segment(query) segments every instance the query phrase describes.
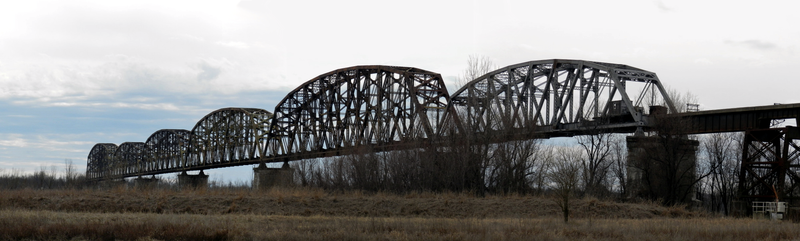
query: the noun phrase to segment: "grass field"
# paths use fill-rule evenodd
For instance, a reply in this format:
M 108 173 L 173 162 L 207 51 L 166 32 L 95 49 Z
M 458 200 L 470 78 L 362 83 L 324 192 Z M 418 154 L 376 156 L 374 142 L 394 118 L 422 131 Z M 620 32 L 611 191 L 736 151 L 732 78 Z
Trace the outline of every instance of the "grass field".
M 403 195 L 347 193 L 333 194 L 315 190 L 275 190 L 263 192 L 213 190 L 185 191 L 112 189 L 108 190 L 68 190 L 36 191 L 32 190 L 0 191 L 0 239 L 7 240 L 243 240 L 790 240 L 800 238 L 800 225 L 789 222 L 774 222 L 763 220 L 721 218 L 676 207 L 665 207 L 644 203 L 628 204 L 592 199 L 580 200 L 575 203 L 572 222 L 564 224 L 558 215 L 558 209 L 551 200 L 539 197 L 521 196 L 476 198 L 459 194 L 419 194 Z

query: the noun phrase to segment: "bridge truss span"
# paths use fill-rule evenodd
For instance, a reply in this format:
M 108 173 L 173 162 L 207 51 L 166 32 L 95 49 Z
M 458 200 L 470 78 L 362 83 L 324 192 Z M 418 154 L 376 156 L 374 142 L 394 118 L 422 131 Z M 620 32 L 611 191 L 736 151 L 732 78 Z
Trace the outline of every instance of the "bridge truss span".
M 145 147 L 145 143 L 141 142 L 124 142 L 116 150 L 110 166 L 111 170 L 110 175 L 115 176 L 121 176 L 138 173 L 141 169 L 140 168 L 143 163 L 142 160 L 146 152 Z
M 116 144 L 110 143 L 99 143 L 94 145 L 89 154 L 87 160 L 87 173 L 86 175 L 88 179 L 98 179 L 109 175 L 111 161 L 114 159 L 114 154 L 118 147 Z
M 246 162 L 260 159 L 264 154 L 267 143 L 268 127 L 272 119 L 272 113 L 263 109 L 251 108 L 223 108 L 210 113 L 197 122 L 190 135 L 190 147 L 184 169 L 195 169 L 203 167 L 213 167 L 217 165 L 229 166 L 240 164 L 237 162 Z
M 651 111 L 643 106 L 661 106 L 662 111 L 674 113 L 677 111 L 655 73 L 625 65 L 577 60 L 564 60 L 554 59 L 527 62 L 509 66 L 486 74 L 464 85 L 452 95 L 452 104 L 465 126 L 478 133 L 498 131 L 527 130 L 537 129 L 536 132 L 550 136 L 573 135 L 598 129 L 627 132 L 649 126 L 648 120 L 645 115 Z
M 182 129 L 162 129 L 152 134 L 145 143 L 147 152 L 141 172 L 150 172 L 168 169 L 176 169 L 184 166 L 189 149 L 191 136 L 191 131 Z
M 442 79 L 439 74 L 415 68 L 390 66 L 356 66 L 336 70 L 323 74 L 303 84 L 287 95 L 275 108 L 275 118 L 271 125 L 270 146 L 269 151 L 275 156 L 287 156 L 336 151 L 350 147 L 367 145 L 384 147 L 440 135 L 449 125 L 448 105 L 449 97 Z

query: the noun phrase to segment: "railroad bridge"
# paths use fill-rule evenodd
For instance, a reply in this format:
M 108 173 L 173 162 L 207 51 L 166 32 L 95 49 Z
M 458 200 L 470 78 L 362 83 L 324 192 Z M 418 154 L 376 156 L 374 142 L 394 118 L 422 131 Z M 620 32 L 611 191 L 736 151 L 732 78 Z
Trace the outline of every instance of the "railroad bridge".
M 626 65 L 578 60 L 553 59 L 526 62 L 504 67 L 472 80 L 450 95 L 440 74 L 412 67 L 386 66 L 357 66 L 335 70 L 315 77 L 294 89 L 271 111 L 255 108 L 223 108 L 210 113 L 197 122 L 191 130 L 165 129 L 154 132 L 145 142 L 99 143 L 92 148 L 87 158 L 87 178 L 98 181 L 180 172 L 179 179 L 194 180 L 203 178 L 202 170 L 232 166 L 290 162 L 305 159 L 345 155 L 366 146 L 375 151 L 392 151 L 418 147 L 422 142 L 426 145 L 437 145 L 448 139 L 470 140 L 476 136 L 498 136 L 503 138 L 482 138 L 494 142 L 513 140 L 608 133 L 634 133 L 635 137 L 654 130 L 659 120 L 683 124 L 682 135 L 722 132 L 746 132 L 740 181 L 744 198 L 769 198 L 796 195 L 800 181 L 797 171 L 800 149 L 794 140 L 800 137 L 794 127 L 770 129 L 770 120 L 800 118 L 800 104 L 777 105 L 679 113 L 663 86 L 656 73 Z M 196 178 L 185 173 L 198 170 L 202 173 Z M 775 185 L 781 194 L 765 191 Z M 276 173 L 260 166 L 256 171 Z

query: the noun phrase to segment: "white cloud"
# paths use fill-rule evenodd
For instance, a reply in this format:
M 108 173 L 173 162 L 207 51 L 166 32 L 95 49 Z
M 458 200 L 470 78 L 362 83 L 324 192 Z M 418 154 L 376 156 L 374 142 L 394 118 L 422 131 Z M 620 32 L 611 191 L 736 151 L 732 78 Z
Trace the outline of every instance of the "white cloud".
M 0 139 L 0 146 L 15 147 L 24 147 L 28 146 L 28 142 L 20 136 L 23 136 L 19 134 L 9 134 L 11 135 L 6 135 L 1 138 Z

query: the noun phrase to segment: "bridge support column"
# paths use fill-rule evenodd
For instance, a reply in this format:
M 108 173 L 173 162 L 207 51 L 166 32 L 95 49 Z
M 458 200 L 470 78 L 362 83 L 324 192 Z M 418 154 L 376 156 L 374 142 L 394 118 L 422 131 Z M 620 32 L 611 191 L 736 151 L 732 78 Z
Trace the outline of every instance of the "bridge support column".
M 800 130 L 796 127 L 749 130 L 745 132 L 742 151 L 742 159 L 739 180 L 739 201 L 743 209 L 738 210 L 741 214 L 752 215 L 752 201 L 763 201 L 772 202 L 776 200 L 789 203 L 789 207 L 797 207 L 800 203 L 800 197 L 797 193 L 800 189 L 800 145 L 794 140 L 800 140 Z M 800 209 L 794 209 L 789 212 L 798 212 Z
M 158 182 L 158 180 L 154 175 L 150 178 L 140 176 L 132 181 L 134 181 L 134 187 L 141 189 L 147 189 L 154 188 Z
M 184 171 L 178 175 L 178 183 L 180 188 L 206 188 L 208 185 L 208 175 L 204 174 L 202 170 L 196 175 L 192 175 L 188 174 Z
M 665 204 L 694 204 L 696 192 L 694 184 L 696 179 L 696 166 L 697 160 L 696 153 L 699 142 L 682 137 L 664 137 L 630 136 L 626 138 L 628 152 L 627 177 L 628 188 L 627 189 L 629 198 L 661 199 Z
M 293 177 L 294 171 L 288 164 L 289 163 L 285 162 L 281 168 L 268 168 L 265 164 L 261 164 L 257 167 L 252 170 L 254 170 L 253 189 L 259 189 L 264 190 L 273 187 L 288 187 L 293 185 L 294 181 Z

